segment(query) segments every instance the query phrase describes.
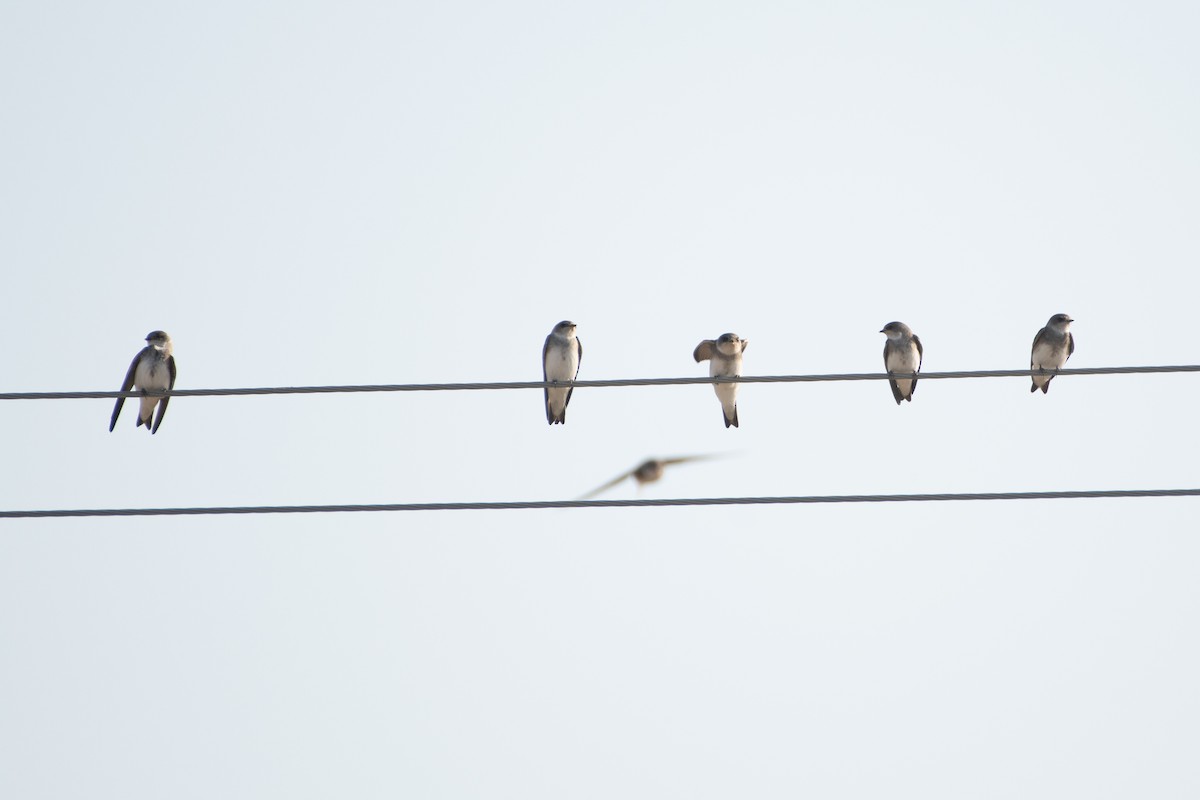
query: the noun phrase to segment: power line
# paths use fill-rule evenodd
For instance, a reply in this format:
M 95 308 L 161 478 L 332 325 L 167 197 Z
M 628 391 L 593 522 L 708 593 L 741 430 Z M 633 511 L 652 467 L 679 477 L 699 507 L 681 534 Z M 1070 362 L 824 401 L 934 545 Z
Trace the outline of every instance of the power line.
M 900 379 L 941 380 L 946 379 L 1030 377 L 1035 374 L 1055 376 L 1171 373 L 1200 372 L 1200 365 L 1172 365 L 1168 366 L 1138 366 L 1077 368 L 1054 371 L 1033 371 L 1028 369 L 925 372 L 914 374 L 861 373 L 758 376 L 745 376 L 734 378 L 697 377 L 576 380 L 571 385 L 576 388 L 588 388 L 735 383 L 804 383 Z M 176 389 L 156 395 L 176 397 L 272 395 L 283 394 L 318 394 L 495 390 L 552 388 L 563 384 L 550 381 L 510 381 L 506 382 L 482 382 L 276 387 L 208 389 Z M 141 391 L 75 391 L 71 392 L 16 392 L 0 393 L 0 400 L 102 399 L 142 397 Z
M 1179 497 L 1200 496 L 1200 488 L 1190 489 L 1101 490 L 975 493 L 899 494 L 659 499 L 414 503 L 342 505 L 263 506 L 118 509 L 80 509 L 0 511 L 0 518 L 176 516 L 423 511 L 467 511 L 568 509 L 647 507 L 782 505 L 1018 500 Z

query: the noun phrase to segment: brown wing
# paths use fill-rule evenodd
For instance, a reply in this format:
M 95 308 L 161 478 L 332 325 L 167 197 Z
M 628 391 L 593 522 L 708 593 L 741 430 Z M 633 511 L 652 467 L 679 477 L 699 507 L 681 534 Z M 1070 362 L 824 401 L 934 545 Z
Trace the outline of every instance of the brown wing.
M 120 391 L 125 392 L 130 391 L 133 386 L 136 369 L 139 361 L 149 348 L 149 347 L 140 350 L 131 363 L 126 375 Z M 117 421 L 125 400 L 125 397 L 118 397 L 115 403 L 113 412 L 110 421 L 110 433 L 114 430 Z
M 553 424 L 554 420 L 553 416 L 550 410 L 548 387 L 544 387 L 544 405 L 546 412 L 548 423 Z M 548 381 L 545 365 L 546 361 L 546 357 L 551 337 L 547 335 L 543 349 L 543 382 Z
M 584 500 L 589 499 L 610 489 L 616 486 L 627 479 L 633 474 L 633 469 L 620 475 L 606 483 L 594 489 L 583 495 L 577 499 Z
M 1047 329 L 1048 328 L 1044 327 L 1040 329 L 1036 335 L 1031 348 L 1031 358 L 1030 367 L 1033 368 L 1033 358 L 1032 354 L 1039 344 L 1046 333 Z M 1073 343 L 1070 344 L 1073 350 Z
M 164 396 L 160 401 L 158 405 L 158 409 L 151 433 L 156 433 L 165 415 L 170 396 Z M 168 356 L 167 363 L 170 377 L 169 386 L 169 390 L 172 390 L 175 384 L 177 373 L 175 361 L 173 356 Z

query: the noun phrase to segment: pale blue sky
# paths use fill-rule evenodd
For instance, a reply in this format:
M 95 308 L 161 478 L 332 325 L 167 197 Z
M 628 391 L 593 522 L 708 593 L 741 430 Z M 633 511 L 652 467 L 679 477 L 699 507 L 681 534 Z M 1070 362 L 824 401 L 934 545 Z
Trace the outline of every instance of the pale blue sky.
M 925 370 L 1024 368 L 1035 331 L 1060 310 L 1076 318 L 1074 366 L 1193 363 L 1200 209 L 1200 7 L 1186 3 L 309 3 L 6 3 L 0 6 L 0 196 L 4 391 L 115 389 L 150 329 L 174 336 L 181 388 L 539 379 L 542 339 L 560 318 L 578 322 L 585 378 L 705 375 L 691 348 L 728 330 L 748 338 L 747 373 L 867 372 L 882 367 L 883 323 L 902 319 L 925 341 Z M 0 527 L 0 796 L 17 798 L 504 797 L 1195 797 L 1200 790 L 1195 499 L 915 505 L 14 521 Z M 1195 375 L 1060 377 L 1044 397 L 1021 379 L 925 382 L 900 409 L 883 383 L 744 385 L 730 431 L 709 386 L 576 390 L 566 426 L 546 426 L 540 391 L 175 399 L 157 436 L 135 430 L 131 406 L 110 435 L 111 401 L 3 402 L 2 509 L 554 499 L 575 497 L 652 454 L 731 453 L 672 471 L 644 497 L 1196 487 Z

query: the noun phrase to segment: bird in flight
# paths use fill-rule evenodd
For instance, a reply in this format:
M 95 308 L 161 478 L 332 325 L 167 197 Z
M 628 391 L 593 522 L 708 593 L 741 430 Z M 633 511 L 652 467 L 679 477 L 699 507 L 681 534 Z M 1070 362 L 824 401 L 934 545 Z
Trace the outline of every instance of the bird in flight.
M 697 455 L 666 458 L 650 458 L 630 470 L 625 472 L 584 495 L 579 499 L 588 499 L 596 496 L 616 486 L 631 477 L 637 482 L 639 490 L 646 484 L 658 481 L 662 477 L 667 466 L 689 462 L 714 458 L 719 456 L 710 455 Z

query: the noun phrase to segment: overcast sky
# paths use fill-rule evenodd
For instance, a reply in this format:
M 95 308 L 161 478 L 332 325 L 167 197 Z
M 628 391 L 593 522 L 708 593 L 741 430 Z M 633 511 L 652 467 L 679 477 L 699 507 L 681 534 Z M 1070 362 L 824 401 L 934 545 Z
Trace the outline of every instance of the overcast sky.
M 149 330 L 173 336 L 181 388 L 541 379 L 542 340 L 559 319 L 577 322 L 586 379 L 707 375 L 691 349 L 729 330 L 747 339 L 747 375 L 880 371 L 884 323 L 901 319 L 923 338 L 926 371 L 1027 368 L 1033 335 L 1057 311 L 1075 317 L 1073 367 L 1192 363 L 1200 255 L 1200 7 L 1193 3 L 278 2 L 0 4 L 0 262 L 4 274 L 0 391 L 115 390 Z M 1191 798 L 1200 794 L 1197 499 L 0 521 L 0 796 L 16 798 L 630 797 Z M 176 398 L 156 436 L 134 427 L 134 403 L 109 434 L 112 400 L 2 401 L 1 509 L 573 499 L 652 455 L 722 454 L 673 469 L 642 498 L 1196 487 L 1198 375 L 1062 376 L 1033 396 L 1027 378 L 927 381 L 899 408 L 885 382 L 742 385 L 735 430 L 708 386 L 577 388 L 564 426 L 547 426 L 540 391 Z M 630 482 L 604 496 L 639 496 Z

